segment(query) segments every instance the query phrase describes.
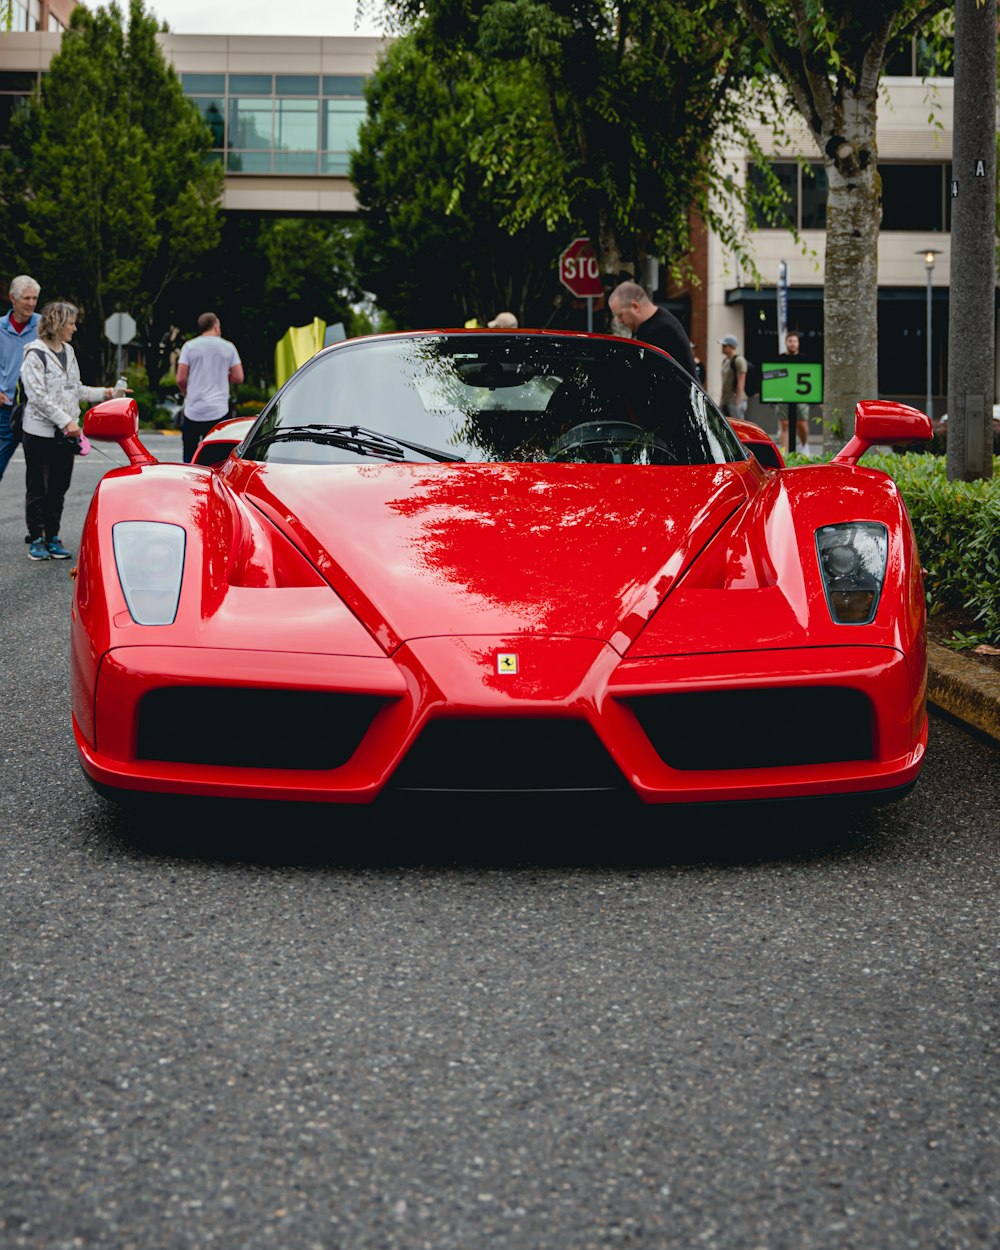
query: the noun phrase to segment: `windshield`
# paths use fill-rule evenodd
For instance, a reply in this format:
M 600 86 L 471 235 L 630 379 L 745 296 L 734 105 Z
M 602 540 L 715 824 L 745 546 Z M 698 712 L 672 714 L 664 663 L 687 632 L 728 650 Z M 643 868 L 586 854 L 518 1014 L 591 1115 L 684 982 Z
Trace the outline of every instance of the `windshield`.
M 433 333 L 372 338 L 322 353 L 298 371 L 265 410 L 244 449 L 246 458 L 280 463 L 357 463 L 365 461 L 544 461 L 662 465 L 715 463 L 746 459 L 746 452 L 723 417 L 688 374 L 663 355 L 636 341 L 543 334 Z

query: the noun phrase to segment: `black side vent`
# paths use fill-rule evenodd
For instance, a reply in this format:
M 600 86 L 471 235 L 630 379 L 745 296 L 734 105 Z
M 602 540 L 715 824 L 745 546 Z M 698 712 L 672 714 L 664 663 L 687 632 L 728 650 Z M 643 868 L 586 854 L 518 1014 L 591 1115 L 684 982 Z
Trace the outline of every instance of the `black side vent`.
M 140 759 L 223 766 L 302 769 L 332 769 L 343 765 L 354 753 L 385 700 L 377 696 L 338 693 L 218 687 L 174 687 L 151 691 L 140 703 L 137 754 Z
M 867 697 L 857 690 L 834 687 L 798 687 L 675 693 L 637 697 L 627 701 L 661 759 L 671 767 L 680 770 L 759 768 L 864 760 L 873 758 L 872 711 Z
M 428 723 L 391 779 L 392 789 L 443 790 L 461 792 L 575 791 L 626 790 L 623 776 L 588 723 L 580 720 L 543 718 L 443 718 Z

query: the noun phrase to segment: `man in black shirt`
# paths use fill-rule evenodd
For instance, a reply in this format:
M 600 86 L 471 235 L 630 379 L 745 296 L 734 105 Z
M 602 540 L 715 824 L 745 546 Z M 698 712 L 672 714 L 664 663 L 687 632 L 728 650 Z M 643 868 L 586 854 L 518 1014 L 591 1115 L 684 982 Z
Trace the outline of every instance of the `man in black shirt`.
M 609 296 L 609 307 L 612 314 L 635 338 L 652 344 L 668 352 L 693 378 L 697 379 L 697 371 L 689 338 L 680 321 L 665 309 L 654 304 L 643 287 L 634 282 L 627 281 L 618 285 Z

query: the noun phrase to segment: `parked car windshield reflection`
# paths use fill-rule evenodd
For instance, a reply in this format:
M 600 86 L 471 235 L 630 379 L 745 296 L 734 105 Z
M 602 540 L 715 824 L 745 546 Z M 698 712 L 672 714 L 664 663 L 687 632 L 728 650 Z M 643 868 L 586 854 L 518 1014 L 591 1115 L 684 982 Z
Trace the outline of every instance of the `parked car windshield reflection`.
M 717 463 L 746 459 L 746 452 L 720 413 L 688 374 L 663 355 L 636 341 L 535 334 L 427 334 L 366 339 L 322 353 L 292 378 L 263 413 L 244 451 L 248 459 L 287 463 L 356 463 L 364 461 L 514 461 L 665 465 Z

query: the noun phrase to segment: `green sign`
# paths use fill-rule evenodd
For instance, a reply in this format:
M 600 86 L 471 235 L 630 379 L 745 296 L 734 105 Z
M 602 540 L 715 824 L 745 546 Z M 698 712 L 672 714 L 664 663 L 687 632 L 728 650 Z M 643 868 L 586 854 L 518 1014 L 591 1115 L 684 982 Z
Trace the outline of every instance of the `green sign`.
M 761 363 L 761 387 L 760 400 L 764 403 L 821 403 L 823 399 L 823 366 L 819 363 L 799 362 L 792 358 L 782 361 Z

